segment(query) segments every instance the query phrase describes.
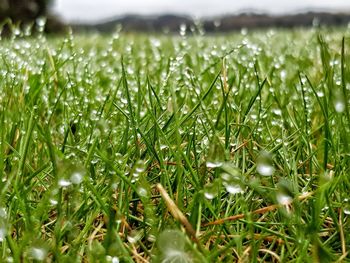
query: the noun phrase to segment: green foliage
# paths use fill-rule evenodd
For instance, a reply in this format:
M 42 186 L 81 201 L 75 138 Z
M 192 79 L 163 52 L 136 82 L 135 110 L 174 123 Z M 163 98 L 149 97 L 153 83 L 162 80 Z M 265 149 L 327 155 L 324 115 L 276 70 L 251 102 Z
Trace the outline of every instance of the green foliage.
M 48 38 L 41 34 L 31 38 L 20 33 L 3 41 L 1 46 L 0 87 L 0 262 L 56 261 L 61 262 L 206 262 L 262 261 L 328 262 L 348 259 L 347 253 L 349 249 L 350 183 L 349 55 L 350 41 L 341 34 L 349 34 L 349 29 L 272 31 L 271 30 L 229 35 L 151 36 L 116 33 L 112 36 L 84 35 Z M 160 182 L 170 197 L 160 194 L 155 186 Z

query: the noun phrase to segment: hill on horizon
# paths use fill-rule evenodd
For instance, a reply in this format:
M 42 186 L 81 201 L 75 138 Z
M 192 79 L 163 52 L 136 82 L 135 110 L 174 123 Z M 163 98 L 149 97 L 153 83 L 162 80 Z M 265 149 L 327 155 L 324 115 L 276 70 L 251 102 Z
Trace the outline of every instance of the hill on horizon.
M 167 32 L 171 33 L 179 31 L 181 25 L 185 25 L 188 31 L 199 25 L 207 32 L 226 32 L 238 30 L 245 28 L 249 29 L 260 28 L 267 28 L 271 27 L 280 28 L 306 27 L 315 26 L 342 26 L 350 24 L 350 13 L 342 13 L 320 12 L 309 11 L 309 12 L 284 15 L 273 15 L 261 13 L 246 12 L 232 15 L 226 15 L 208 18 L 203 18 L 198 20 L 186 15 L 169 14 L 155 15 L 141 15 L 133 14 L 114 18 L 104 21 L 91 24 L 87 24 L 79 23 L 71 25 L 74 30 L 83 30 L 88 31 L 92 30 L 102 32 L 111 32 L 115 30 L 117 26 L 121 26 L 125 32 L 135 31 L 138 32 Z

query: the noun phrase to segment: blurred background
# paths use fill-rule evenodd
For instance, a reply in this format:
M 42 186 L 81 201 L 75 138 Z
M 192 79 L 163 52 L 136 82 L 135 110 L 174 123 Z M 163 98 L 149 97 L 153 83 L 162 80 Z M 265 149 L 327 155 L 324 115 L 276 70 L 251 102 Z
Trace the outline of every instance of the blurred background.
M 68 24 L 76 30 L 91 30 L 108 32 L 114 30 L 118 24 L 126 31 L 158 31 L 167 32 L 178 31 L 180 26 L 186 24 L 188 28 L 199 23 L 207 31 L 228 31 L 246 28 L 277 27 L 302 27 L 320 25 L 348 25 L 350 21 L 350 0 L 342 0 L 323 1 L 315 0 L 296 0 L 292 1 L 282 0 L 218 0 L 214 1 L 204 0 L 150 0 L 146 1 L 138 0 L 118 1 L 110 0 L 0 0 L 0 20 L 4 23 L 11 19 L 13 24 L 22 25 L 33 23 L 39 17 L 45 17 L 47 21 L 46 32 L 57 32 L 63 30 Z
M 350 9 L 350 0 L 295 0 L 291 1 L 287 0 L 217 0 L 147 0 L 148 1 L 138 0 L 119 1 L 111 0 L 56 0 L 53 6 L 54 11 L 67 21 L 83 21 L 88 22 L 106 19 L 116 15 L 131 14 L 141 14 L 145 15 L 170 13 L 175 14 L 187 15 L 199 17 L 225 15 L 235 13 L 248 12 L 256 12 L 273 14 L 277 14 L 281 13 L 285 14 L 306 11 L 342 11 L 345 9 Z

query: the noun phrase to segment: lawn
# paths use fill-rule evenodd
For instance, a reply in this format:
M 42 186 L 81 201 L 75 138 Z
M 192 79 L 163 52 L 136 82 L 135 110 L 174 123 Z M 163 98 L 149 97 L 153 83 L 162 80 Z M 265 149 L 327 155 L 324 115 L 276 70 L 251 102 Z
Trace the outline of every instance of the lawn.
M 350 97 L 350 28 L 312 29 L 245 31 L 223 35 L 206 35 L 195 29 L 193 34 L 165 35 L 128 34 L 117 31 L 112 35 L 84 34 L 68 34 L 63 36 L 27 35 L 18 31 L 11 37 L 0 41 L 0 262 L 279 262 L 340 262 L 350 260 Z

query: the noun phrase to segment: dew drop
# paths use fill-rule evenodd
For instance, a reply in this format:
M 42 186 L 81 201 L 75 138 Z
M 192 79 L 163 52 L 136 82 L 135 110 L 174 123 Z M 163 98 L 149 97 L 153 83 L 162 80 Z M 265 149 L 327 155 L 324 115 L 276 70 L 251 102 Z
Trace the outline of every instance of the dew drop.
M 278 192 L 276 196 L 277 202 L 282 205 L 287 205 L 291 203 L 293 199 L 292 197 L 286 194 L 279 192 Z
M 115 160 L 117 163 L 118 164 L 122 164 L 123 162 L 123 155 L 119 153 L 115 153 Z
M 343 211 L 345 215 L 350 215 L 350 203 L 349 199 L 345 198 L 344 200 L 344 204 Z
M 285 70 L 281 70 L 280 75 L 281 79 L 285 79 L 287 75 L 286 71 Z
M 252 120 L 257 120 L 258 116 L 255 114 L 251 114 L 250 117 Z
M 181 232 L 177 230 L 164 230 L 159 236 L 157 241 L 157 245 L 162 255 L 162 261 L 160 262 L 193 262 L 193 260 L 186 252 L 186 240 L 182 232 Z
M 98 163 L 99 159 L 98 158 L 94 158 L 89 162 L 94 165 Z
M 47 256 L 47 252 L 44 248 L 36 247 L 32 247 L 30 251 L 31 256 L 36 260 L 41 261 L 45 260 L 46 256 Z
M 140 186 L 140 187 L 137 188 L 137 192 L 140 197 L 146 197 L 148 196 L 148 192 L 146 188 Z
M 329 207 L 327 206 L 325 206 L 320 210 L 324 212 L 329 210 Z
M 107 263 L 108 262 L 115 263 L 119 263 L 119 261 L 120 263 L 119 258 L 114 256 L 114 257 L 107 255 L 106 258 Z
M 147 238 L 148 241 L 152 243 L 154 243 L 156 240 L 156 236 L 152 234 L 149 234 Z
M 192 262 L 188 257 L 187 253 L 183 252 L 185 251 L 173 250 L 168 250 L 166 254 L 165 255 L 164 260 L 161 262 Z
M 273 162 L 271 157 L 269 153 L 265 152 L 261 152 L 260 155 L 257 160 L 257 164 L 256 168 L 258 173 L 263 176 L 270 176 L 274 173 L 275 169 L 273 166 Z
M 20 29 L 19 28 L 15 28 L 13 29 L 13 33 L 15 36 L 19 36 L 21 33 Z
M 55 199 L 50 199 L 49 201 L 51 206 L 54 206 L 58 204 L 58 201 Z
M 65 179 L 60 179 L 58 182 L 58 184 L 59 186 L 64 188 L 70 186 L 71 184 L 71 182 L 69 180 Z
M 343 208 L 345 209 L 343 210 L 344 214 L 349 215 L 350 215 L 350 206 L 349 205 Z
M 226 165 L 222 168 L 227 171 L 221 174 L 222 183 L 228 193 L 233 194 L 243 193 L 244 192 L 240 181 L 240 173 L 238 169 L 230 167 Z
M 323 91 L 318 91 L 317 94 L 318 97 L 324 97 L 324 95 Z
M 160 149 L 163 150 L 168 149 L 168 146 L 166 145 L 160 145 Z
M 270 165 L 262 163 L 259 163 L 257 166 L 258 173 L 264 176 L 271 176 L 273 174 L 274 170 L 274 168 Z
M 223 162 L 215 161 L 217 162 L 211 161 L 207 161 L 206 163 L 206 167 L 209 168 L 214 168 L 221 167 L 223 164 Z
M 46 23 L 46 18 L 44 17 L 40 17 L 36 19 L 36 24 L 40 27 L 44 27 Z
M 215 27 L 219 27 L 221 25 L 221 21 L 219 20 L 214 20 L 214 25 Z
M 74 184 L 80 184 L 82 182 L 83 178 L 83 174 L 80 172 L 77 171 L 73 172 L 73 173 L 70 178 L 70 181 Z
M 211 200 L 215 198 L 218 194 L 218 188 L 216 184 L 210 183 L 208 184 L 204 187 L 204 196 L 206 199 Z
M 6 237 L 7 233 L 6 227 L 5 226 L 1 226 L 0 224 L 0 243 L 4 241 Z
M 4 207 L 0 207 L 0 218 L 1 218 L 5 219 L 7 216 L 7 212 L 5 208 Z
M 186 240 L 185 237 L 182 232 L 181 232 L 177 230 L 165 230 L 159 235 L 157 244 L 159 248 L 163 253 L 167 254 L 173 251 L 184 251 L 185 249 Z
M 214 136 L 211 141 L 210 144 L 210 149 L 209 147 L 206 163 L 206 167 L 209 168 L 215 168 L 220 167 L 224 164 L 225 156 L 225 150 L 221 141 L 217 136 Z
M 235 194 L 242 193 L 244 192 L 240 185 L 236 184 L 232 184 L 227 182 L 224 182 L 223 185 L 224 185 L 227 192 L 231 194 Z
M 135 172 L 139 174 L 140 173 L 144 172 L 145 170 L 145 163 L 141 160 L 140 160 L 136 162 L 134 166 Z
M 128 242 L 132 243 L 133 244 L 137 242 L 142 238 L 142 233 L 144 232 L 137 230 L 132 230 L 128 236 L 127 237 Z
M 186 24 L 181 24 L 180 27 L 180 34 L 181 36 L 185 36 L 186 34 L 187 27 Z
M 340 113 L 344 112 L 345 108 L 345 104 L 343 100 L 336 100 L 334 103 L 334 105 L 336 112 Z
M 293 201 L 294 196 L 295 196 L 293 192 L 293 186 L 291 182 L 291 181 L 288 180 L 283 178 L 281 178 L 277 186 L 276 198 L 277 202 L 281 205 L 288 205 L 292 203 Z
M 282 115 L 282 113 L 281 109 L 277 108 L 273 109 L 272 110 L 272 111 L 275 115 L 280 116 Z

